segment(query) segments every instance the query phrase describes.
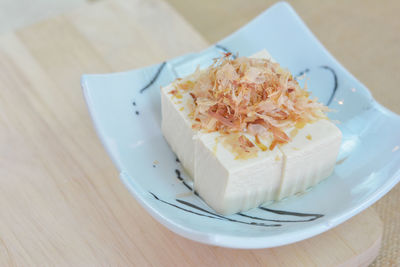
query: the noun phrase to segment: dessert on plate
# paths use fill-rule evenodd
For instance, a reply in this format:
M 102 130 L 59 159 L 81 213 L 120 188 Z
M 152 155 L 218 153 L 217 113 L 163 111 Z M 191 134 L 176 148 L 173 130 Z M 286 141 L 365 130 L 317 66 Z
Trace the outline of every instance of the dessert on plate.
M 204 70 L 197 69 L 192 75 L 176 80 L 169 85 L 161 89 L 162 109 L 162 132 L 167 141 L 194 182 L 194 188 L 202 199 L 212 208 L 220 214 L 231 214 L 257 207 L 266 202 L 277 200 L 302 192 L 329 176 L 333 172 L 341 141 L 341 131 L 327 117 L 328 108 L 310 97 L 309 92 L 301 88 L 294 77 L 271 58 L 267 51 L 264 50 L 250 57 L 234 57 L 228 52 Z

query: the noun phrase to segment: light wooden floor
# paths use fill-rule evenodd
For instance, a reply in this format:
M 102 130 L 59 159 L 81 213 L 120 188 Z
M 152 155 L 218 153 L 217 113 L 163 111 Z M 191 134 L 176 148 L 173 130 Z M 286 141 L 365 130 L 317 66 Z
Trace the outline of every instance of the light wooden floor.
M 69 11 L 81 5 L 88 0 L 0 0 L 0 35 L 33 23 L 42 19 L 59 14 L 65 12 Z
M 400 113 L 400 92 L 397 87 L 400 82 L 400 75 L 389 76 L 393 69 L 400 70 L 400 20 L 398 16 L 400 9 L 400 1 L 388 0 L 384 4 L 378 1 L 368 0 L 347 0 L 327 1 L 305 0 L 300 1 L 287 0 L 295 9 L 321 41 L 341 63 L 370 89 L 377 100 L 395 112 Z M 194 0 L 166 0 L 209 41 L 214 42 L 225 36 L 241 26 L 275 2 L 275 0 L 255 0 L 251 1 L 237 0 L 206 0 L 202 1 Z M 0 35 L 28 25 L 45 18 L 75 9 L 86 2 L 103 1 L 101 0 L 0 0 Z M 397 249 L 399 243 L 392 238 L 398 234 L 398 227 L 393 223 L 400 220 L 400 213 L 392 214 L 387 213 L 387 207 L 395 204 L 400 197 L 400 184 L 374 206 L 385 223 L 385 234 L 382 252 L 378 262 L 385 262 L 381 258 L 390 258 L 395 265 L 400 259 Z M 331 15 L 321 17 L 322 13 Z

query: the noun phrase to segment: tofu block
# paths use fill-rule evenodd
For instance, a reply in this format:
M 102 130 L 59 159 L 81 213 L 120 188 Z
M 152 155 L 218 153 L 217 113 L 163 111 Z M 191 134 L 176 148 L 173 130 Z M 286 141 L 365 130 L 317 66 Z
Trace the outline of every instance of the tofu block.
M 341 132 L 333 123 L 326 119 L 322 119 L 310 124 L 306 124 L 302 129 L 298 129 L 296 134 L 289 143 L 276 146 L 273 150 L 259 151 L 255 158 L 244 159 L 235 159 L 235 155 L 220 142 L 220 132 L 204 133 L 192 129 L 193 122 L 189 117 L 189 105 L 193 100 L 189 93 L 184 93 L 178 98 L 169 92 L 175 89 L 171 84 L 161 89 L 162 115 L 162 131 L 167 141 L 180 160 L 183 166 L 194 181 L 194 188 L 205 202 L 218 213 L 226 215 L 248 210 L 270 201 L 279 200 L 303 191 L 319 182 L 330 175 L 334 168 L 341 141 Z M 270 55 L 264 50 L 254 55 L 253 57 L 272 59 Z M 273 141 L 267 137 L 261 141 L 268 147 Z M 249 140 L 254 141 L 254 137 L 244 134 Z M 289 136 L 293 129 L 287 129 L 286 132 Z
M 282 173 L 283 159 L 283 154 L 276 146 L 274 150 L 259 151 L 256 158 L 251 158 L 244 160 L 238 159 L 218 141 L 219 133 L 216 132 L 208 134 L 201 134 L 195 141 L 195 173 L 194 188 L 205 201 L 210 206 L 216 211 L 221 214 L 230 214 L 251 209 L 269 201 L 275 200 L 279 191 Z M 269 146 L 273 140 L 268 141 L 263 140 L 264 145 Z M 251 136 L 247 137 L 251 140 Z
M 284 156 L 284 168 L 282 176 L 282 181 L 277 200 L 293 195 L 298 192 L 303 192 L 308 188 L 318 183 L 332 173 L 335 165 L 341 142 L 342 135 L 339 129 L 333 123 L 326 119 L 321 120 L 305 125 L 289 143 L 279 146 Z
M 189 113 L 188 103 L 193 103 L 192 97 L 188 94 L 182 94 L 181 100 L 168 93 L 175 88 L 171 84 L 161 89 L 162 120 L 161 126 L 162 132 L 174 153 L 175 153 L 190 176 L 193 180 L 194 174 L 194 155 L 195 153 L 193 137 L 196 135 L 196 131 L 191 128 L 192 122 L 188 115 Z M 263 58 L 272 60 L 271 56 L 265 49 L 251 56 L 254 58 Z
M 193 103 L 191 96 L 187 94 L 183 94 L 181 99 L 175 97 L 171 94 L 168 93 L 175 88 L 171 85 L 170 85 L 161 89 L 162 120 L 161 126 L 162 132 L 169 144 L 171 148 L 177 156 L 185 169 L 192 179 L 194 176 L 194 156 L 195 150 L 193 137 L 197 133 L 192 128 L 192 122 L 189 117 L 189 109 L 187 105 L 188 101 Z

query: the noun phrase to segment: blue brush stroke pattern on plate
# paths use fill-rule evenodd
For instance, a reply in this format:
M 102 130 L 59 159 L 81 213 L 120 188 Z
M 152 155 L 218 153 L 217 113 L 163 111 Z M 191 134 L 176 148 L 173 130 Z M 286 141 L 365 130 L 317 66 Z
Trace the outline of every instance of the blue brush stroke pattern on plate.
M 358 81 L 328 53 L 287 3 L 281 2 L 271 7 L 238 31 L 202 52 L 183 56 L 153 66 L 120 73 L 96 75 L 82 75 L 82 85 L 87 103 L 98 134 L 113 161 L 119 170 L 121 179 L 136 199 L 156 219 L 171 230 L 187 238 L 207 244 L 236 248 L 265 248 L 283 245 L 302 240 L 326 231 L 350 218 L 371 205 L 400 181 L 400 117 L 383 107 L 374 100 L 366 87 Z M 340 121 L 339 127 L 344 135 L 337 165 L 333 174 L 307 193 L 242 213 L 229 216 L 218 215 L 203 202 L 195 193 L 191 193 L 192 184 L 161 134 L 160 86 L 166 85 L 177 77 L 181 77 L 193 72 L 197 65 L 206 66 L 224 50 L 247 56 L 266 48 L 276 60 L 293 73 L 301 75 L 307 73 L 309 88 L 313 95 L 337 111 L 330 114 L 331 119 Z

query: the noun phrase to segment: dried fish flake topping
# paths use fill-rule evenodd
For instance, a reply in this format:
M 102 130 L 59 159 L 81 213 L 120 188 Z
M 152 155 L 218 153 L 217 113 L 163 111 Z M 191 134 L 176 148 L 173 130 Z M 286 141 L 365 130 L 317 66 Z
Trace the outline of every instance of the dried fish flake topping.
M 292 127 L 300 129 L 306 124 L 326 117 L 325 112 L 329 112 L 329 108 L 320 103 L 315 99 L 310 99 L 310 95 L 306 90 L 301 88 L 288 70 L 281 68 L 279 64 L 266 59 L 241 57 L 234 59 L 229 52 L 220 58 L 215 59 L 213 64 L 204 70 L 197 69 L 191 76 L 174 81 L 174 90 L 169 92 L 179 97 L 185 92 L 190 94 L 194 104 L 190 105 L 190 115 L 194 122 L 192 128 L 206 132 L 218 131 L 222 134 L 233 134 L 222 143 L 230 143 L 238 158 L 249 158 L 245 155 L 254 156 L 254 149 L 265 150 L 265 146 L 260 142 L 259 137 L 265 137 L 272 136 L 271 150 L 278 144 L 283 144 L 292 140 L 283 130 Z M 241 133 L 245 133 L 256 137 L 255 145 Z

